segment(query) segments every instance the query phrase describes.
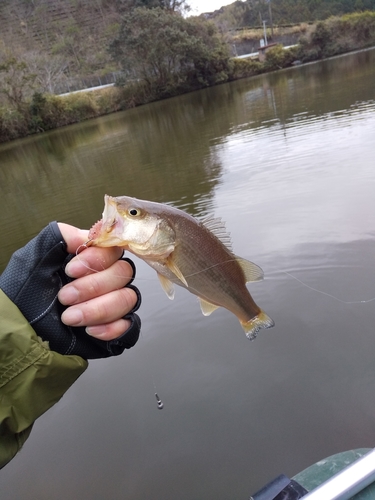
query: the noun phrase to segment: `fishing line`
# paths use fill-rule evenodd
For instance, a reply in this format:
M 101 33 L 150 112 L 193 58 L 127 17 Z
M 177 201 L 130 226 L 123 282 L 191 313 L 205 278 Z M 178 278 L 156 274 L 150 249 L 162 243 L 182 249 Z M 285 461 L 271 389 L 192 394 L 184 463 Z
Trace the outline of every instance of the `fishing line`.
M 214 268 L 238 260 L 235 258 L 218 263 L 214 264 L 205 268 L 190 274 L 186 274 L 185 278 L 189 278 L 198 275 Z M 98 273 L 106 269 L 102 266 L 101 270 L 93 269 L 80 259 L 79 253 L 82 253 L 81 248 L 85 249 L 90 248 L 85 245 L 87 244 L 81 244 L 77 249 L 75 254 L 79 262 L 81 262 L 84 267 L 94 273 Z M 155 281 L 150 278 L 139 278 L 137 275 L 137 281 Z M 120 275 L 114 275 L 114 277 L 124 277 L 126 276 Z M 129 276 L 129 279 L 133 277 Z M 191 287 L 188 288 L 192 289 Z
M 375 297 L 369 299 L 357 301 L 345 301 L 333 295 L 313 287 L 307 284 L 292 274 L 286 271 L 280 270 L 281 271 L 276 271 L 272 274 L 275 274 L 282 273 L 287 275 L 295 280 L 307 288 L 311 290 L 321 294 L 329 297 L 339 302 L 347 305 L 354 304 L 364 304 L 369 303 L 375 301 Z
M 164 408 L 164 404 L 158 394 L 157 390 L 154 375 L 152 371 L 151 373 L 152 381 L 154 389 L 154 392 L 157 403 L 157 408 L 158 410 L 162 410 Z
M 99 270 L 92 268 L 85 263 L 85 262 L 80 259 L 79 253 L 90 247 L 87 247 L 86 243 L 81 245 L 77 248 L 76 253 L 77 254 L 75 254 L 79 262 L 87 269 L 94 272 L 94 273 L 98 273 L 106 269 L 105 268 L 102 263 L 101 265 L 102 269 L 100 270 Z M 116 277 L 121 277 L 119 276 L 118 276 Z
M 151 377 L 151 379 L 157 404 L 157 408 L 158 410 L 162 410 L 164 408 L 164 404 L 160 397 L 159 398 L 158 392 L 156 386 L 155 379 L 153 371 L 151 367 L 151 363 L 147 361 L 146 365 L 149 367 L 150 371 L 149 374 Z M 143 333 L 143 331 L 141 328 L 140 335 L 140 339 L 145 340 Z M 148 354 L 145 355 L 148 357 Z
M 105 269 L 105 268 L 102 263 L 101 265 L 103 270 L 99 270 L 92 268 L 86 264 L 82 259 L 81 261 L 79 254 L 83 251 L 88 248 L 86 243 L 79 246 L 76 251 L 76 256 L 79 262 L 86 268 L 94 273 L 98 273 Z M 152 375 L 152 381 L 154 389 L 155 396 L 157 403 L 157 407 L 160 411 L 164 408 L 164 404 L 157 392 L 156 385 L 153 374 Z M 120 275 L 115 275 L 115 277 L 126 278 L 126 276 Z M 127 278 L 132 279 L 132 275 Z M 137 278 L 137 280 L 142 280 L 142 278 Z M 146 281 L 151 281 L 148 279 L 143 279 Z M 141 337 L 143 337 L 142 332 L 141 330 Z
M 156 386 L 154 374 L 152 368 L 151 370 L 151 377 L 154 390 L 155 397 L 157 402 L 157 408 L 158 410 L 162 410 L 164 408 L 164 404 L 158 394 Z M 143 332 L 141 329 L 140 335 L 142 339 L 143 341 L 144 339 Z M 146 364 L 150 367 L 151 364 L 149 363 Z
M 87 263 L 80 259 L 80 257 L 79 253 L 83 253 L 81 252 L 85 250 L 84 249 L 90 248 L 85 244 L 80 245 L 77 249 L 75 255 L 79 262 L 88 270 L 93 272 L 94 273 L 98 273 L 103 271 L 106 270 L 106 269 L 102 263 L 100 263 L 102 268 L 100 270 L 90 267 Z M 131 276 L 117 275 L 113 275 L 113 277 L 132 279 L 133 278 L 132 274 Z M 138 278 L 137 276 L 137 280 L 142 280 L 149 281 L 151 280 L 144 278 L 146 279 Z
M 375 297 L 370 299 L 355 301 L 346 301 L 339 298 L 327 292 L 320 290 L 309 285 L 287 271 L 280 270 L 272 273 L 273 274 L 283 273 L 290 277 L 312 291 L 316 292 L 331 298 L 339 302 L 347 305 L 356 304 L 366 304 L 375 301 Z M 225 264 L 236 261 L 238 259 L 234 258 L 218 263 L 214 264 L 203 269 L 190 274 L 185 276 L 185 278 L 189 278 L 200 274 Z M 94 269 L 90 267 L 86 264 L 84 262 L 80 261 L 87 269 L 97 273 L 101 271 Z M 76 256 L 80 259 L 78 254 L 81 248 L 88 248 L 85 243 L 76 250 Z M 147 278 L 141 278 L 137 277 L 137 281 L 153 281 L 153 279 Z M 190 291 L 195 289 L 193 287 L 189 286 Z M 117 275 L 116 277 L 125 277 L 123 276 Z M 103 270 L 105 269 L 103 265 Z

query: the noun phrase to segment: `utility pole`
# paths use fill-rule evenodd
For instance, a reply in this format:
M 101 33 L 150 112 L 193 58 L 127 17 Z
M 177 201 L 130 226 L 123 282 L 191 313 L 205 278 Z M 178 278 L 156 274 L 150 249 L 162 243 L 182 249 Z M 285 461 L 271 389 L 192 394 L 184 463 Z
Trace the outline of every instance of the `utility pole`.
M 269 14 L 271 30 L 271 34 L 272 40 L 274 35 L 273 29 L 273 25 L 272 12 L 271 0 L 268 0 L 268 4 Z
M 266 30 L 266 21 L 263 20 L 263 25 L 264 37 L 265 45 L 268 45 Z

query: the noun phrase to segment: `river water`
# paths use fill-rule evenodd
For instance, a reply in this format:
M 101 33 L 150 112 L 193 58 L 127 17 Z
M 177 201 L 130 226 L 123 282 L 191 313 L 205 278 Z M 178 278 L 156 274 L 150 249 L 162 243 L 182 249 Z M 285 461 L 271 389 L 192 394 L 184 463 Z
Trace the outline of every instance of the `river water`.
M 136 258 L 137 282 L 143 294 L 142 335 L 136 347 L 116 359 L 91 361 L 87 371 L 52 410 L 39 419 L 22 452 L 1 473 L 1 499 L 165 499 L 244 499 L 281 472 L 292 476 L 316 461 L 343 450 L 375 446 L 375 299 L 375 162 L 375 50 L 371 50 L 211 88 L 0 146 L 1 270 L 14 250 L 25 243 L 53 218 L 87 228 L 101 216 L 104 194 L 133 196 L 173 204 L 198 217 L 212 213 L 225 219 L 237 254 L 262 266 L 267 279 L 248 287 L 257 303 L 275 320 L 275 328 L 262 331 L 254 342 L 248 342 L 236 318 L 224 309 L 203 318 L 196 298 L 180 288 L 173 303 L 167 299 L 152 269 Z M 164 410 L 158 411 L 154 392 L 164 401 Z

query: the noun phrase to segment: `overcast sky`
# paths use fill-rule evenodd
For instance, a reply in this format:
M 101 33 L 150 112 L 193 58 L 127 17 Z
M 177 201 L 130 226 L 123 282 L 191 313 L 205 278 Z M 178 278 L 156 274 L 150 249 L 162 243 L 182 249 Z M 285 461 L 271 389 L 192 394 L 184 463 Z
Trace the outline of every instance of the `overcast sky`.
M 233 3 L 236 0 L 188 0 L 187 2 L 191 7 L 192 9 L 190 13 L 194 15 L 198 15 L 205 12 L 211 12 L 218 9 L 223 6 Z

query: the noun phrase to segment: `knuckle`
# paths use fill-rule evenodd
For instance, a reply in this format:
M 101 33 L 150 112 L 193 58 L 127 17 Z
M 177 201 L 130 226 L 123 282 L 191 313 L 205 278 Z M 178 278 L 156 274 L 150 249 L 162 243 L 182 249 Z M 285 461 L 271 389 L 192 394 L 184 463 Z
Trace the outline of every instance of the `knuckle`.
M 132 310 L 135 306 L 137 302 L 137 296 L 135 292 L 130 288 L 124 288 L 120 290 L 122 304 L 125 309 L 125 313 L 123 314 L 126 314 Z
M 115 339 L 119 337 L 128 329 L 130 325 L 130 320 L 120 319 L 116 321 L 115 321 L 108 325 L 107 324 L 106 340 L 111 340 Z
M 87 290 L 89 293 L 89 295 L 93 297 L 98 296 L 101 294 L 101 284 L 99 276 L 95 274 L 91 275 L 90 276 L 87 286 Z
M 125 261 L 120 260 L 115 263 L 117 272 L 121 273 L 121 276 L 125 281 L 126 279 L 125 283 L 129 282 L 132 279 L 133 275 L 133 270 L 129 263 Z
M 122 288 L 109 293 L 99 298 L 87 308 L 87 317 L 90 317 L 93 322 L 100 323 L 108 323 L 119 319 L 133 309 L 137 299 L 136 294 L 130 289 Z
M 96 323 L 106 323 L 112 320 L 112 317 L 110 304 L 106 301 L 101 301 L 94 307 L 93 307 L 89 313 Z
M 120 319 L 131 311 L 137 303 L 137 295 L 132 289 L 122 288 L 92 300 L 89 300 L 83 305 L 82 310 L 84 317 L 84 324 L 105 324 L 113 322 Z

